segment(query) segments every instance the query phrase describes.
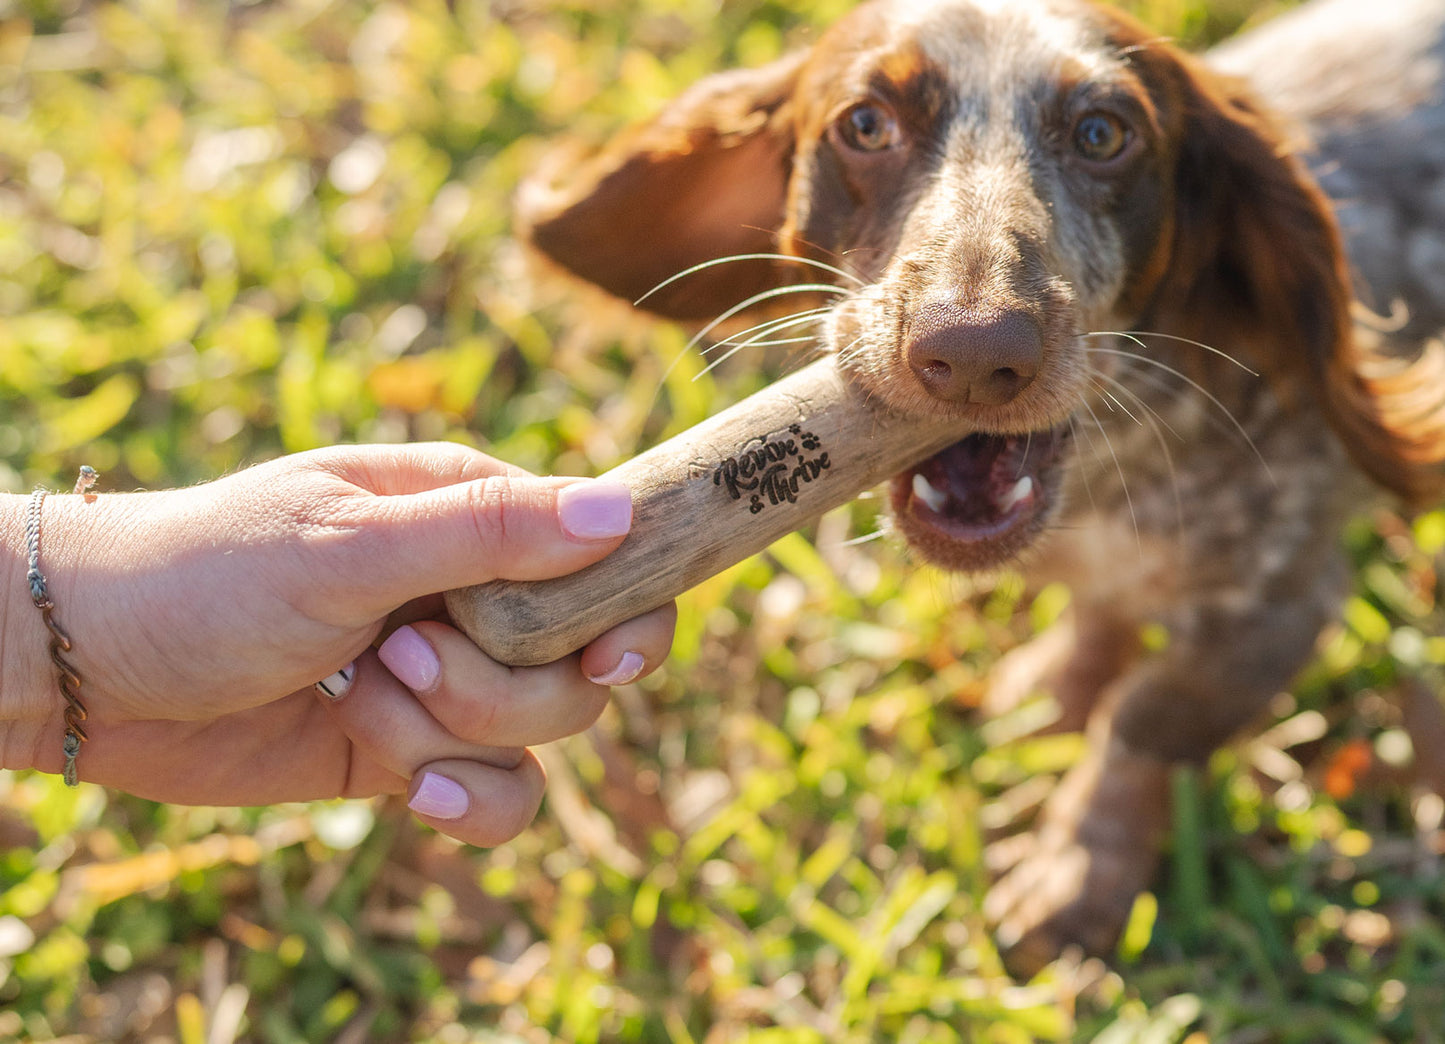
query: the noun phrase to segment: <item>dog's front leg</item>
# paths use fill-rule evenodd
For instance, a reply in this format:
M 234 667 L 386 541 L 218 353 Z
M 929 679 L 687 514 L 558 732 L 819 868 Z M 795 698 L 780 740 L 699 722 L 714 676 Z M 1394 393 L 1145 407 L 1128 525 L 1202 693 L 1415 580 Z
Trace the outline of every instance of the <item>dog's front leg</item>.
M 1103 691 L 1089 721 L 1086 756 L 1066 774 L 1044 808 L 1028 852 L 991 890 L 984 911 L 1015 974 L 1030 974 L 1072 945 L 1102 956 L 1112 951 L 1138 894 L 1150 885 L 1170 818 L 1169 775 L 1174 764 L 1203 762 L 1211 752 L 1250 722 L 1309 658 L 1332 603 L 1317 587 L 1296 601 L 1255 605 L 1244 611 L 1230 608 L 1228 596 L 1182 609 L 1167 647 L 1142 658 Z
M 1140 646 L 1138 625 L 1096 606 L 1071 609 L 1039 635 L 1005 654 L 990 670 L 982 707 L 985 716 L 996 718 L 1039 696 L 1053 701 L 1053 713 L 1039 733 L 1083 732 L 1100 696 L 1138 657 Z

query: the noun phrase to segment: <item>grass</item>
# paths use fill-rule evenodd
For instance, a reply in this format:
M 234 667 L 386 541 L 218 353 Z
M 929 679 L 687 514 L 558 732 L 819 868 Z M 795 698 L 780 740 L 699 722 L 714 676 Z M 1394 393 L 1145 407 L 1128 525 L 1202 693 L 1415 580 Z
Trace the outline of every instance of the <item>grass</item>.
M 0 1041 L 755 1042 L 1436 1042 L 1445 1040 L 1445 882 L 1437 698 L 1418 687 L 1445 663 L 1439 576 L 1445 516 L 1376 517 L 1350 533 L 1359 591 L 1315 666 L 1274 707 L 1265 732 L 1174 780 L 1177 828 L 1163 874 L 1110 963 L 1064 958 L 1027 983 L 1006 975 L 979 912 L 994 844 L 1018 831 L 1080 749 L 1077 738 L 1021 739 L 1023 719 L 983 720 L 976 707 L 990 663 L 1055 617 L 1068 595 L 1051 589 L 1029 602 L 1011 580 L 980 588 L 910 565 L 888 541 L 848 543 L 877 529 L 876 506 L 863 501 L 704 584 L 684 598 L 675 653 L 662 673 L 622 692 L 596 731 L 548 750 L 549 800 L 533 830 L 497 851 L 466 850 L 415 825 L 394 801 L 235 809 L 167 807 L 31 774 L 0 773 Z M 767 355 L 706 373 L 680 332 L 561 307 L 532 288 L 508 236 L 509 193 L 556 133 L 598 133 L 645 112 L 707 70 L 770 58 L 845 8 L 841 0 L 480 2 L 186 4 L 0 1 L 0 487 L 17 492 L 93 463 L 111 488 L 187 484 L 274 454 L 342 440 L 458 439 L 541 472 L 596 473 L 751 390 L 785 362 Z M 1198 42 L 1234 28 L 1251 4 L 1158 0 L 1136 6 L 1160 29 Z

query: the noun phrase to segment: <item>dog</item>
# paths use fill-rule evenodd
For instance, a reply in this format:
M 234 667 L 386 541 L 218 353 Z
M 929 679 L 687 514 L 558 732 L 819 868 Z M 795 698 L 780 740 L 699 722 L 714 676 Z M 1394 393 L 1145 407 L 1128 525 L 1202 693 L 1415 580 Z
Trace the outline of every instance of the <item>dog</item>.
M 890 481 L 891 524 L 916 556 L 947 569 L 977 573 L 1016 563 L 1032 582 L 1067 582 L 1072 606 L 1056 630 L 1004 658 L 993 700 L 1041 689 L 1054 693 L 1062 727 L 1086 731 L 1088 750 L 1044 806 L 1029 852 L 992 889 L 985 909 L 1014 968 L 1034 969 L 1071 945 L 1107 954 L 1151 875 L 1168 821 L 1171 766 L 1200 761 L 1249 723 L 1307 662 L 1349 588 L 1340 529 L 1378 489 L 1416 507 L 1445 495 L 1445 369 L 1439 344 L 1403 357 L 1353 323 L 1354 287 L 1333 205 L 1310 172 L 1291 131 L 1241 81 L 1170 45 L 1129 16 L 1088 0 L 869 0 L 804 49 L 763 67 L 715 74 L 567 170 L 534 180 L 518 197 L 524 237 L 562 269 L 659 315 L 687 321 L 777 302 L 790 285 L 817 315 L 819 343 L 872 398 L 905 415 L 958 417 L 976 433 Z M 1439 3 L 1400 3 L 1421 13 Z

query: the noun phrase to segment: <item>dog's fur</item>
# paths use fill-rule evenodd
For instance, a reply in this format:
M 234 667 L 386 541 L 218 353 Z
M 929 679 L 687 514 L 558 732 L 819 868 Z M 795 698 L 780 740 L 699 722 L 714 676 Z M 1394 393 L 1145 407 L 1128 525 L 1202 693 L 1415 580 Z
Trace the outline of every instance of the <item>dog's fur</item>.
M 1033 851 L 994 888 L 987 907 L 1019 966 L 1037 965 L 1071 942 L 1106 951 L 1150 873 L 1167 811 L 1169 765 L 1202 758 L 1246 723 L 1304 664 L 1347 587 L 1337 535 L 1372 481 L 1412 505 L 1431 503 L 1445 491 L 1445 388 L 1437 350 L 1408 365 L 1372 355 L 1352 333 L 1350 278 L 1330 203 L 1249 89 L 1169 45 L 1128 17 L 1085 0 L 874 0 L 856 9 L 809 48 L 763 68 L 715 75 L 551 184 L 528 187 L 522 213 L 531 241 L 564 268 L 632 300 L 692 265 L 726 255 L 779 253 L 834 265 L 839 292 L 823 323 L 823 340 L 862 386 L 900 412 L 965 416 L 980 433 L 892 482 L 895 527 L 920 556 L 951 569 L 984 570 L 1018 557 L 1033 580 L 1067 580 L 1075 594 L 1069 619 L 1001 670 L 997 695 L 1048 687 L 1058 696 L 1065 727 L 1087 728 L 1091 747 L 1047 805 Z M 676 319 L 714 316 L 753 294 L 820 276 L 806 263 L 759 259 L 710 266 L 649 295 L 643 306 Z M 1141 642 L 1147 625 L 1166 642 Z

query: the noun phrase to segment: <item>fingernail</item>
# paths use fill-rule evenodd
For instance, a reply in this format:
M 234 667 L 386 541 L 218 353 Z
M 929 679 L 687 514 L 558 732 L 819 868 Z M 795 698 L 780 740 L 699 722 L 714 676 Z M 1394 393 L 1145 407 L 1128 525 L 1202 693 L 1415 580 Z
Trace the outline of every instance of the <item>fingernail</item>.
M 623 654 L 618 663 L 612 670 L 604 674 L 594 675 L 589 675 L 589 680 L 599 685 L 614 686 L 626 684 L 634 680 L 641 674 L 645 664 L 644 657 L 640 654 L 632 651 L 628 651 Z
M 440 672 L 440 662 L 432 646 L 411 626 L 402 626 L 392 633 L 377 650 L 378 656 L 390 672 L 407 687 L 416 692 L 427 692 L 436 686 Z
M 565 533 L 574 540 L 593 540 L 610 539 L 626 535 L 630 529 L 632 518 L 631 490 L 621 483 L 606 481 L 583 481 L 565 487 L 558 493 L 557 508 L 559 521 Z
M 413 812 L 429 817 L 446 820 L 458 819 L 468 811 L 470 797 L 461 785 L 446 777 L 430 772 L 424 774 L 408 802 L 408 806 Z
M 321 681 L 314 684 L 315 688 L 322 694 L 332 700 L 340 700 L 349 689 L 355 676 L 356 670 L 355 663 L 352 662 Z

